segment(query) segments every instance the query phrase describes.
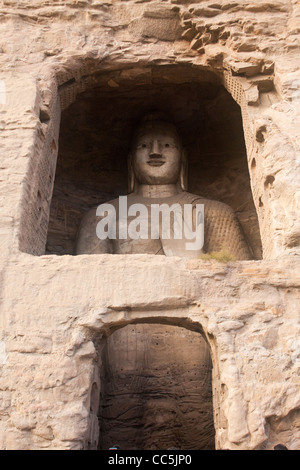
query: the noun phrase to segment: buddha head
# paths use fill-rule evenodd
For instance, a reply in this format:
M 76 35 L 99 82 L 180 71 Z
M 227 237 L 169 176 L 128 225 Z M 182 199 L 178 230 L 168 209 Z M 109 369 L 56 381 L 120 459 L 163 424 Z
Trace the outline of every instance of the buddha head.
M 128 160 L 129 188 L 129 192 L 133 192 L 139 184 L 156 185 L 177 184 L 181 190 L 186 190 L 187 168 L 187 163 L 186 154 L 182 146 L 181 139 L 175 126 L 160 113 L 150 113 L 144 117 L 140 125 L 137 129 L 134 135 Z

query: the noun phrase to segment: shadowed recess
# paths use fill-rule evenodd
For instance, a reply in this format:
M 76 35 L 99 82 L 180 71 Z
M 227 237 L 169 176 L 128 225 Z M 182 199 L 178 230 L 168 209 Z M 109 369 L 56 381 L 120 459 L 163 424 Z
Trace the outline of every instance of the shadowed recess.
M 226 203 L 234 209 L 239 219 L 248 242 L 256 259 L 261 259 L 261 244 L 257 217 L 251 192 L 240 109 L 228 92 L 218 83 L 192 81 L 180 83 L 170 83 L 158 75 L 152 84 L 136 83 L 132 80 L 120 80 L 117 84 L 109 80 L 110 86 L 98 86 L 79 95 L 75 101 L 62 112 L 58 159 L 54 190 L 51 207 L 46 252 L 57 254 L 74 254 L 74 246 L 77 230 L 83 214 L 90 208 L 119 196 L 127 194 L 127 161 L 132 135 L 142 116 L 153 109 L 157 109 L 167 114 L 179 130 L 188 156 L 188 191 L 199 195 Z
M 209 349 L 201 334 L 179 327 L 167 325 L 129 325 L 116 331 L 107 338 L 102 354 L 100 409 L 99 414 L 100 434 L 99 449 L 107 449 L 116 443 L 123 449 L 150 449 L 155 450 L 176 447 L 182 449 L 214 449 L 214 432 L 212 398 L 212 364 Z

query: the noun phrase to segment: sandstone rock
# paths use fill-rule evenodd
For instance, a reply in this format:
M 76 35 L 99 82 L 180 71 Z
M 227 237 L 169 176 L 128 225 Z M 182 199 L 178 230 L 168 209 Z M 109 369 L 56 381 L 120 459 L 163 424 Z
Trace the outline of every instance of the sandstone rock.
M 299 421 L 299 255 L 300 251 L 299 126 L 299 6 L 296 0 L 198 2 L 189 0 L 153 1 L 101 1 L 36 2 L 6 0 L 0 12 L 0 125 L 1 131 L 0 230 L 1 337 L 0 346 L 0 449 L 95 449 L 108 446 L 97 419 L 100 402 L 102 424 L 112 438 L 116 436 L 104 416 L 113 417 L 120 429 L 126 429 L 133 444 L 135 426 L 143 424 L 144 442 L 150 442 L 150 430 L 168 446 L 173 436 L 165 433 L 169 421 L 181 432 L 183 447 L 208 445 L 228 449 L 272 449 L 280 441 L 290 449 L 300 448 Z M 231 203 L 253 250 L 254 260 L 222 263 L 213 259 L 184 261 L 178 258 L 146 255 L 73 255 L 76 228 L 84 210 L 127 191 L 126 159 L 130 132 L 142 113 L 158 103 L 181 124 L 190 157 L 190 185 L 194 193 Z M 213 366 L 211 384 L 204 396 L 192 373 L 202 374 L 194 359 L 199 338 L 207 340 Z M 199 441 L 193 433 L 199 424 L 199 402 L 212 411 Z M 117 403 L 120 397 L 120 409 L 103 410 L 103 403 Z M 115 348 L 114 338 L 120 337 L 123 328 L 123 350 Z M 141 390 L 150 383 L 144 405 Z M 171 367 L 174 379 L 173 389 L 167 374 Z M 153 337 L 145 332 L 153 326 Z M 126 390 L 132 394 L 126 401 Z
M 258 88 L 255 84 L 254 86 L 250 86 L 245 92 L 246 100 L 249 106 L 255 106 L 259 104 L 259 93 Z
M 258 73 L 260 69 L 259 65 L 251 63 L 245 62 L 237 62 L 233 60 L 225 60 L 224 63 L 225 68 L 229 68 L 234 74 L 244 76 L 250 77 L 257 74 Z

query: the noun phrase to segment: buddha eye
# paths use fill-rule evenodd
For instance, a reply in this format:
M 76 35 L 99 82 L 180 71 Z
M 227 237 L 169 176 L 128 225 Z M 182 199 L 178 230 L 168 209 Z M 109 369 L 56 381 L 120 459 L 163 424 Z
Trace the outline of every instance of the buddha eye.
M 147 144 L 146 143 L 142 143 L 141 146 L 142 148 L 146 148 L 147 146 Z
M 165 143 L 165 147 L 168 148 L 170 147 L 170 144 L 169 143 Z

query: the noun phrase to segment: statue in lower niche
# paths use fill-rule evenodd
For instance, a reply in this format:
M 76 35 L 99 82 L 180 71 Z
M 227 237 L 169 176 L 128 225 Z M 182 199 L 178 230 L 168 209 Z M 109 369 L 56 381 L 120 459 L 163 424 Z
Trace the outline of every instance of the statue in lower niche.
M 97 254 L 104 253 L 127 254 L 139 254 L 143 253 L 191 258 L 199 258 L 202 254 L 214 252 L 224 252 L 233 260 L 251 259 L 250 250 L 246 243 L 239 223 L 232 209 L 226 204 L 189 193 L 186 189 L 187 159 L 180 137 L 174 125 L 157 114 L 153 113 L 145 117 L 134 136 L 128 161 L 129 179 L 129 194 L 92 209 L 83 217 L 78 233 L 76 247 L 76 254 Z

